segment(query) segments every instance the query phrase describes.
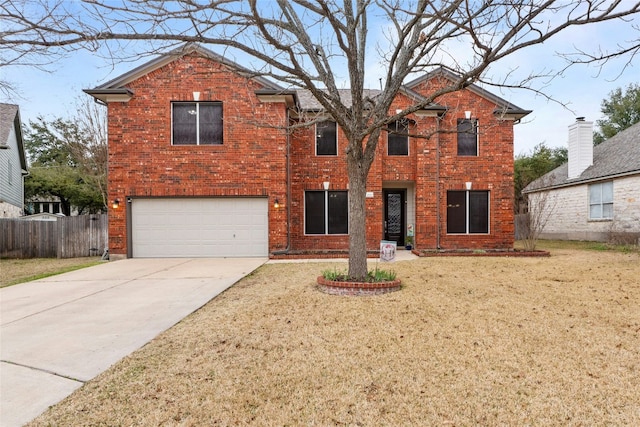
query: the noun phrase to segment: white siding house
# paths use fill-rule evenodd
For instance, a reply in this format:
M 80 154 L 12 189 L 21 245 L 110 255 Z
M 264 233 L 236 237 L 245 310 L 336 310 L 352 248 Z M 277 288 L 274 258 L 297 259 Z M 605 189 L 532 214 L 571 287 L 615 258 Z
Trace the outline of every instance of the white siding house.
M 529 215 L 549 216 L 539 238 L 548 239 L 629 242 L 637 242 L 640 237 L 640 123 L 634 125 L 597 146 L 593 147 L 592 136 L 593 130 L 592 123 L 580 119 L 569 127 L 569 162 L 564 164 L 530 184 L 522 191 L 529 196 Z
M 22 216 L 24 208 L 24 177 L 27 173 L 27 168 L 23 145 L 21 126 L 18 105 L 0 104 L 0 218 L 9 218 Z

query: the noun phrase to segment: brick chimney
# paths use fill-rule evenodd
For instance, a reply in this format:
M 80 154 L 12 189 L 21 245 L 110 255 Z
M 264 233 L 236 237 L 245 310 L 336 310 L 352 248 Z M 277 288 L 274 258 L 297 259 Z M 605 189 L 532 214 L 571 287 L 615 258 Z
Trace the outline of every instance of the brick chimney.
M 584 117 L 578 117 L 575 122 L 569 126 L 568 151 L 568 179 L 573 179 L 579 177 L 583 171 L 593 164 L 593 122 L 585 121 Z

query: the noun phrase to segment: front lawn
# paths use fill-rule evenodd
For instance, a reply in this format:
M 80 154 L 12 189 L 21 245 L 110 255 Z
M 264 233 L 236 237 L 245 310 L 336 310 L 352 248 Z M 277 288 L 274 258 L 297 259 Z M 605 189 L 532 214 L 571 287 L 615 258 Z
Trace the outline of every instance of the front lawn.
M 54 275 L 87 267 L 100 263 L 101 257 L 83 257 L 79 258 L 46 258 L 24 259 L 0 259 L 0 288 L 3 287 L 47 277 Z
M 30 425 L 46 426 L 107 425 L 183 426 L 238 425 L 347 425 L 352 426 L 415 425 L 640 425 L 640 280 L 640 253 L 563 249 L 554 250 L 548 258 L 425 258 L 391 265 L 404 285 L 402 291 L 374 297 L 340 297 L 317 292 L 314 279 L 332 263 L 268 264 L 263 267 L 42 415 Z

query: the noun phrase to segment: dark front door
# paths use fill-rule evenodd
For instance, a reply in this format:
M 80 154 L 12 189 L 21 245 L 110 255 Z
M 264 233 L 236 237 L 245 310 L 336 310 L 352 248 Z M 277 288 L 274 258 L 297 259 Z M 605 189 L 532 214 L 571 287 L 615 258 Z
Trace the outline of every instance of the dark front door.
M 398 246 L 404 246 L 405 215 L 405 190 L 384 190 L 384 222 L 384 239 L 397 242 Z

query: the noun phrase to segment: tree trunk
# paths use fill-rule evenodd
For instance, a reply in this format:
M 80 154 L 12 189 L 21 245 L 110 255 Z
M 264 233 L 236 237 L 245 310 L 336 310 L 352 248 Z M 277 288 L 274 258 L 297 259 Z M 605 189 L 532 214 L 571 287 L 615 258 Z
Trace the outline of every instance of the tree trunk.
M 349 199 L 349 269 L 348 273 L 351 278 L 358 279 L 364 279 L 368 273 L 367 264 L 366 229 L 366 185 L 369 166 L 358 156 L 348 155 Z

